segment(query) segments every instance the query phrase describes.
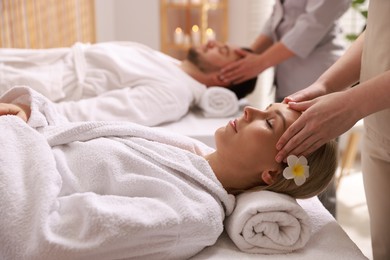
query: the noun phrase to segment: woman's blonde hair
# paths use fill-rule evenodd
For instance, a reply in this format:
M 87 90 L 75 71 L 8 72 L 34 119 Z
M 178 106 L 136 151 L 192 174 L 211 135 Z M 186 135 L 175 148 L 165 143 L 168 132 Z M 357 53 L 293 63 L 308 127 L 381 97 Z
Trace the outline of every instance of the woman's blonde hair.
M 273 184 L 266 186 L 256 187 L 250 190 L 267 190 L 286 194 L 296 198 L 302 199 L 312 197 L 317 195 L 324 191 L 331 181 L 335 174 L 337 168 L 338 156 L 337 142 L 332 140 L 324 145 L 308 156 L 309 176 L 306 180 L 305 183 L 300 186 L 296 185 L 293 179 L 286 180 L 282 173 L 278 174 Z M 283 170 L 288 164 L 283 163 Z

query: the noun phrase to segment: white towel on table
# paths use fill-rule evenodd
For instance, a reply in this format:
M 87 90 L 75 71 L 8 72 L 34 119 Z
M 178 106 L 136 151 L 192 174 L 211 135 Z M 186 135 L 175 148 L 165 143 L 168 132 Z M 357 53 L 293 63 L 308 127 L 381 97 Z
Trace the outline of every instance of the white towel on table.
M 256 192 L 249 192 L 241 194 L 236 197 L 236 206 L 233 212 L 225 221 L 225 228 L 229 236 L 239 249 L 245 252 L 252 253 L 272 254 L 281 253 L 288 253 L 298 249 L 304 247 L 310 237 L 311 231 L 310 224 L 310 220 L 304 209 L 300 206 L 294 198 L 286 195 L 268 191 L 260 191 Z
M 201 107 L 202 112 L 205 117 L 227 117 L 233 115 L 238 112 L 239 108 L 239 102 L 237 96 L 231 90 L 221 87 L 209 87 L 202 95 L 198 105 L 200 109 Z

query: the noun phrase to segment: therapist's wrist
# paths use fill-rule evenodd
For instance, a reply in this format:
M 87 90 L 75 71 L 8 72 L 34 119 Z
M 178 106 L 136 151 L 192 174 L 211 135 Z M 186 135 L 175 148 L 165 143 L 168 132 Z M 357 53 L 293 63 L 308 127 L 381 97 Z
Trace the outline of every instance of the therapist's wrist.
M 273 64 L 267 59 L 266 55 L 260 54 L 256 55 L 258 56 L 256 60 L 256 67 L 258 68 L 259 72 L 260 73 L 265 70 L 273 66 Z
M 339 90 L 333 85 L 335 84 L 325 78 L 320 77 L 314 84 L 317 86 L 318 90 L 321 94 L 322 95 L 330 94 L 331 93 L 336 92 Z

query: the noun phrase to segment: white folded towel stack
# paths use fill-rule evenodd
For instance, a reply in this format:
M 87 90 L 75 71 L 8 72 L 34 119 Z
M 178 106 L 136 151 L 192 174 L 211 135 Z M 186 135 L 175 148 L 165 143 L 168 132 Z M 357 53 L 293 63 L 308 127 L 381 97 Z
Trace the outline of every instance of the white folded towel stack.
M 234 92 L 228 89 L 221 87 L 208 87 L 201 97 L 198 105 L 202 112 L 205 117 L 226 117 L 231 116 L 235 114 L 239 111 L 239 104 L 238 99 Z
M 301 248 L 305 246 L 311 235 L 311 229 L 309 217 L 303 208 L 299 205 L 295 199 L 287 195 L 277 193 L 268 191 L 259 191 L 255 192 L 249 192 L 238 195 L 236 199 L 236 207 L 233 212 L 225 221 L 225 227 L 229 236 L 238 248 L 242 251 L 250 253 L 273 254 L 279 254 L 288 253 Z

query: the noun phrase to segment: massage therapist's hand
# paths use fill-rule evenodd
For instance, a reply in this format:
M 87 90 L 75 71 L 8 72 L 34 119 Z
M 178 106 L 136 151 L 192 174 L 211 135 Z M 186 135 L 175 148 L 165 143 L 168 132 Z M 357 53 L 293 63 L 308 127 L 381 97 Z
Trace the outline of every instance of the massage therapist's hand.
M 14 115 L 19 117 L 25 122 L 27 122 L 31 112 L 29 107 L 24 105 L 18 104 L 18 105 L 6 103 L 0 103 L 0 116 L 5 115 Z
M 235 49 L 237 54 L 243 57 L 243 58 L 229 64 L 222 68 L 219 76 L 222 81 L 227 82 L 231 84 L 238 84 L 255 77 L 263 71 L 263 67 L 261 63 L 261 59 L 260 55 L 254 54 L 241 49 Z
M 335 138 L 342 134 L 351 128 L 359 119 L 358 113 L 354 113 L 359 105 L 354 103 L 354 100 L 348 99 L 347 94 L 344 90 L 343 92 L 337 92 L 322 96 L 312 100 L 300 102 L 290 102 L 289 105 L 292 109 L 303 112 L 301 116 L 290 126 L 280 138 L 276 146 L 279 151 L 275 159 L 279 162 L 283 161 L 290 154 L 306 156 L 330 140 Z
M 289 104 L 287 103 L 291 102 L 298 102 L 311 100 L 320 96 L 328 94 L 325 86 L 319 83 L 313 83 L 313 84 L 306 88 L 302 89 L 291 95 L 284 98 L 283 103 Z

